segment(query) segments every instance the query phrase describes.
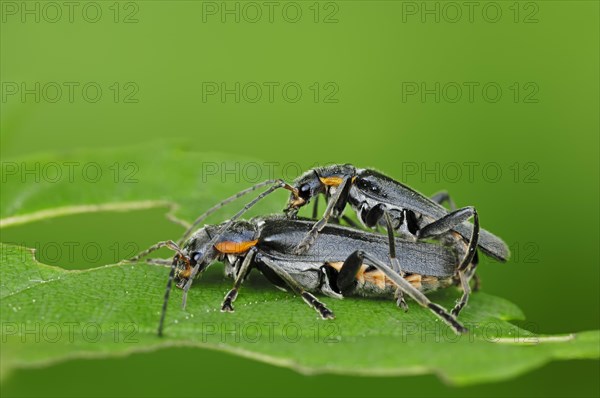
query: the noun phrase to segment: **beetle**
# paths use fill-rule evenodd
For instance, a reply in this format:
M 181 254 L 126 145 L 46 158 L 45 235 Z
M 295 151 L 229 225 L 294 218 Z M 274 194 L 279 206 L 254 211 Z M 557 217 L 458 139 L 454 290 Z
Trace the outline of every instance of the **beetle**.
M 368 228 L 383 224 L 385 212 L 391 216 L 393 229 L 405 236 L 417 239 L 424 239 L 442 236 L 451 231 L 468 240 L 475 225 L 465 222 L 473 216 L 474 223 L 478 223 L 476 209 L 470 206 L 449 211 L 441 204 L 448 201 L 453 209 L 454 203 L 446 192 L 439 193 L 430 198 L 402 183 L 371 169 L 358 169 L 350 164 L 321 167 L 310 170 L 296 179 L 285 211 L 290 217 L 294 217 L 300 208 L 309 203 L 311 199 L 321 194 L 328 198 L 328 206 L 323 216 L 298 247 L 300 251 L 308 247 L 318 232 L 330 217 L 339 218 L 346 205 L 350 205 L 356 212 L 360 221 Z M 484 230 L 480 230 L 477 245 L 484 253 L 500 261 L 506 261 L 510 255 L 507 245 L 499 238 Z
M 238 193 L 215 206 L 193 223 L 184 236 L 185 239 L 197 224 L 210 214 L 231 201 L 260 187 L 273 183 L 271 187 L 243 209 L 241 213 L 245 212 L 254 203 L 279 188 L 283 188 L 291 192 L 284 212 L 291 218 L 297 217 L 298 210 L 315 198 L 315 206 L 313 210 L 313 218 L 317 218 L 317 199 L 322 193 L 328 200 L 327 207 L 323 215 L 300 242 L 294 251 L 297 255 L 307 250 L 330 219 L 336 220 L 342 218 L 351 221 L 342 214 L 347 204 L 354 209 L 363 225 L 369 228 L 384 225 L 390 230 L 412 240 L 436 239 L 445 244 L 458 245 L 466 241 L 468 245 L 468 251 L 473 257 L 473 269 L 477 266 L 478 261 L 476 249 L 480 249 L 487 255 L 503 263 L 510 257 L 510 251 L 502 239 L 485 230 L 479 228 L 479 220 L 476 208 L 469 206 L 456 210 L 452 198 L 445 192 L 439 193 L 430 198 L 402 183 L 371 169 L 359 169 L 349 164 L 313 168 L 296 179 L 292 185 L 281 180 L 265 181 Z M 474 275 L 474 269 L 463 278 L 468 280 Z M 447 201 L 452 209 L 448 211 L 442 204 Z M 387 223 L 386 218 L 391 219 L 391 223 Z M 473 218 L 472 224 L 466 220 Z
M 185 295 L 195 277 L 206 270 L 213 263 L 220 261 L 226 263 L 226 273 L 234 279 L 233 287 L 226 295 L 221 306 L 222 312 L 231 312 L 242 283 L 252 269 L 257 269 L 276 286 L 291 290 L 298 295 L 324 319 L 334 318 L 333 312 L 313 294 L 320 294 L 339 299 L 351 295 L 393 297 L 400 291 L 410 296 L 419 304 L 429 309 L 452 328 L 458 334 L 466 332 L 466 328 L 457 321 L 455 316 L 427 298 L 423 293 L 464 282 L 457 274 L 458 269 L 472 269 L 463 263 L 473 260 L 466 249 L 458 251 L 456 247 L 426 242 L 412 242 L 390 234 L 384 235 L 334 224 L 325 225 L 311 247 L 299 255 L 293 251 L 300 240 L 312 229 L 314 221 L 304 219 L 289 219 L 281 215 L 254 218 L 249 221 L 232 219 L 220 225 L 207 225 L 195 232 L 181 247 L 173 241 L 160 242 L 129 261 L 135 261 L 161 247 L 166 246 L 177 252 L 172 261 L 158 331 L 162 335 L 167 305 L 173 281 L 180 288 L 184 289 L 184 306 Z M 460 301 L 464 305 L 468 299 L 469 289 L 467 284 Z M 402 271 L 397 270 L 402 262 Z
M 314 168 L 304 173 L 290 185 L 281 179 L 264 181 L 237 193 L 214 206 L 196 220 L 178 243 L 183 242 L 201 221 L 220 208 L 238 198 L 266 185 L 273 184 L 270 188 L 242 209 L 241 215 L 255 203 L 279 188 L 283 188 L 291 192 L 284 212 L 291 218 L 296 217 L 299 209 L 323 194 L 328 200 L 327 210 L 297 247 L 298 252 L 307 249 L 321 228 L 331 219 L 342 218 L 344 209 L 348 205 L 354 209 L 363 225 L 370 228 L 385 224 L 384 214 L 390 214 L 394 231 L 415 240 L 431 238 L 462 239 L 468 240 L 478 219 L 476 209 L 471 206 L 456 209 L 453 201 L 447 192 L 439 192 L 430 198 L 402 183 L 371 169 L 359 169 L 349 164 Z M 509 248 L 502 239 L 481 228 L 476 246 L 489 256 L 504 263 L 510 256 Z M 317 199 L 313 212 L 313 218 L 317 218 Z M 445 202 L 450 204 L 450 212 L 441 204 Z M 475 219 L 473 224 L 466 221 L 470 218 Z

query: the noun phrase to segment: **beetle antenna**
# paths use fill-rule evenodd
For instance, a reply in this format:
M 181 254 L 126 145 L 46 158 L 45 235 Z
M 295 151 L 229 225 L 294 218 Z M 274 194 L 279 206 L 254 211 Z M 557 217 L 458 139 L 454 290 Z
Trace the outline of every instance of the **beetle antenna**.
M 177 253 L 174 257 L 171 263 L 171 267 L 166 288 L 158 330 L 158 336 L 161 337 L 165 319 L 168 301 L 172 287 L 172 283 L 175 276 L 176 264 L 181 257 L 186 262 L 188 267 L 190 266 L 190 262 L 189 258 L 180 248 L 176 243 L 171 240 L 159 242 L 148 249 L 140 253 L 128 261 L 136 262 L 137 261 L 151 253 L 163 247 L 167 247 L 176 252 Z
M 167 247 L 176 252 L 181 256 L 186 257 L 180 248 L 178 244 L 171 240 L 166 240 L 168 241 L 163 241 L 159 242 L 145 250 L 139 253 L 135 256 L 126 261 L 132 262 L 136 262 L 147 256 L 153 252 L 162 248 Z
M 164 296 L 163 304 L 158 328 L 157 332 L 159 337 L 163 337 L 163 330 L 167 307 L 169 297 L 175 273 L 177 261 L 177 256 L 175 256 L 172 262 L 168 280 Z
M 297 192 L 297 190 L 279 178 L 271 187 L 263 192 L 250 202 L 248 203 L 229 220 L 222 226 L 214 237 L 210 241 L 207 246 L 209 248 L 215 245 L 220 237 L 230 228 L 233 223 L 258 202 L 265 197 L 280 188 L 284 188 L 293 192 Z M 182 305 L 185 309 L 187 301 L 187 293 L 190 288 L 193 281 L 199 270 L 200 266 L 204 261 L 210 250 L 206 250 L 202 257 L 197 261 L 183 290 L 183 301 Z M 246 190 L 247 191 L 256 189 L 256 185 Z
M 200 223 L 213 213 L 228 204 L 245 195 L 254 191 L 259 188 L 280 181 L 278 180 L 266 180 L 236 193 L 220 202 L 210 208 L 204 213 L 197 218 L 185 232 L 181 239 L 177 243 L 181 245 L 190 235 Z

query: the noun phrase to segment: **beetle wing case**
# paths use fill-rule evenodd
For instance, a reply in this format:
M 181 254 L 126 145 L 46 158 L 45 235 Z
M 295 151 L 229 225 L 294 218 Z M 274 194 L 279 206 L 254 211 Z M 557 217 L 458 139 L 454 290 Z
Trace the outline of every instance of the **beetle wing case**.
M 260 218 L 260 250 L 275 258 L 283 260 L 293 260 L 318 261 L 330 263 L 344 261 L 356 250 L 362 250 L 371 253 L 383 262 L 389 263 L 388 236 L 357 230 L 342 226 L 329 224 L 320 232 L 314 244 L 304 253 L 300 255 L 292 254 L 294 249 L 313 225 L 314 221 L 302 219 L 291 220 L 276 216 Z M 414 242 L 396 238 L 396 255 L 404 272 L 414 273 L 439 277 L 449 277 L 454 275 L 458 262 L 457 254 L 452 248 L 437 244 L 422 242 Z

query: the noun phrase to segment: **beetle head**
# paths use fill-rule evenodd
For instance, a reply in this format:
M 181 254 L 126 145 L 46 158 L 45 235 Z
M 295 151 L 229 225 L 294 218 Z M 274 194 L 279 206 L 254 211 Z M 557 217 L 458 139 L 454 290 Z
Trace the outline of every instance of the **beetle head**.
M 293 184 L 294 190 L 290 195 L 287 205 L 284 211 L 288 216 L 295 217 L 299 209 L 303 206 L 309 203 L 311 198 L 316 196 L 321 193 L 325 193 L 325 188 L 320 179 L 315 168 L 305 173 L 296 179 Z
M 219 254 L 213 245 L 209 245 L 211 238 L 217 234 L 218 226 L 207 225 L 193 234 L 184 245 L 182 249 L 182 255 L 176 254 L 173 260 L 176 264 L 175 269 L 175 280 L 177 287 L 182 288 L 186 285 L 191 275 L 192 270 L 198 263 L 198 261 L 202 261 L 199 267 L 197 276 L 199 275 L 218 259 Z
M 310 199 L 320 194 L 328 195 L 332 187 L 334 189 L 341 184 L 344 178 L 355 176 L 355 168 L 348 164 L 345 165 L 333 165 L 310 170 L 299 177 L 295 180 L 293 186 L 295 190 L 290 196 L 285 212 L 289 216 L 295 217 L 300 207 L 309 203 Z
M 253 246 L 256 244 L 257 228 L 253 223 L 239 220 L 234 222 L 228 226 L 226 230 L 221 231 L 228 223 L 226 222 L 219 225 L 207 225 L 195 232 L 184 245 L 182 251 L 183 257 L 179 254 L 175 255 L 174 260 L 176 262 L 175 273 L 175 280 L 178 287 L 183 288 L 190 279 L 193 268 L 198 265 L 198 271 L 197 276 L 203 272 L 212 264 L 221 260 L 227 260 L 232 263 L 237 257 L 242 256 Z

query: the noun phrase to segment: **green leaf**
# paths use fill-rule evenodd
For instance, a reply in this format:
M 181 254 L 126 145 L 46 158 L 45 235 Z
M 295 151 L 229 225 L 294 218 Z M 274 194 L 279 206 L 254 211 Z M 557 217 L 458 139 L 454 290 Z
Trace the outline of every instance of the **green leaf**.
M 60 216 L 97 211 L 125 211 L 170 205 L 172 209 L 169 216 L 180 222 L 193 220 L 205 210 L 223 199 L 259 182 L 276 178 L 292 179 L 302 170 L 301 166 L 294 163 L 276 165 L 243 156 L 232 157 L 216 153 L 200 153 L 188 150 L 185 144 L 168 146 L 153 144 L 146 144 L 133 147 L 85 151 L 77 151 L 60 154 L 37 155 L 33 157 L 14 159 L 2 159 L 2 199 L 0 203 L 0 227 L 6 227 Z M 263 214 L 282 210 L 288 193 L 283 191 L 273 194 L 279 199 L 260 201 L 249 214 Z M 221 222 L 224 217 L 222 212 L 207 221 Z
M 181 291 L 175 291 L 169 307 L 165 338 L 156 337 L 156 329 L 168 269 L 160 266 L 123 263 L 82 271 L 68 271 L 34 262 L 31 250 L 2 244 L 1 290 L 2 294 L 2 373 L 13 367 L 37 366 L 76 357 L 104 357 L 180 345 L 223 350 L 277 365 L 290 367 L 305 373 L 328 372 L 364 375 L 401 375 L 433 373 L 450 382 L 463 384 L 510 378 L 554 359 L 598 358 L 600 336 L 597 331 L 561 336 L 538 336 L 511 324 L 509 320 L 524 318 L 522 312 L 510 302 L 484 293 L 476 293 L 461 319 L 471 330 L 471 334 L 457 337 L 428 311 L 412 303 L 408 313 L 401 312 L 389 301 L 361 299 L 326 300 L 337 316 L 334 321 L 323 321 L 299 298 L 273 288 L 259 278 L 253 278 L 242 288 L 234 313 L 219 313 L 220 302 L 232 283 L 223 277 L 218 266 L 211 268 L 190 292 L 187 311 L 180 308 Z M 454 288 L 432 295 L 435 300 L 448 308 L 459 294 Z
M 237 312 L 224 314 L 218 311 L 223 297 L 231 286 L 231 281 L 224 278 L 221 265 L 214 265 L 191 290 L 186 311 L 181 309 L 181 291 L 173 291 L 169 307 L 164 338 L 157 338 L 156 331 L 168 269 L 155 265 L 122 263 L 80 271 L 69 271 L 35 262 L 30 248 L 1 244 L 0 280 L 2 349 L 0 358 L 2 375 L 17 367 L 39 366 L 78 357 L 108 357 L 178 345 L 221 350 L 309 373 L 325 372 L 364 375 L 404 375 L 433 373 L 452 383 L 466 384 L 510 378 L 554 360 L 598 358 L 600 338 L 598 330 L 557 336 L 534 334 L 509 322 L 525 318 L 519 308 L 506 300 L 480 292 L 473 295 L 468 306 L 461 315 L 461 320 L 472 332 L 459 338 L 427 310 L 410 301 L 409 313 L 400 312 L 391 301 L 356 298 L 323 299 L 336 314 L 335 321 L 323 321 L 299 298 L 276 289 L 255 273 L 244 286 L 235 304 Z M 232 160 L 219 154 L 201 154 L 176 147 L 166 148 L 152 145 L 117 150 L 78 152 L 4 161 L 0 225 L 4 227 L 26 223 L 66 214 L 114 209 L 121 210 L 170 205 L 172 216 L 189 221 L 220 200 L 255 182 L 281 176 L 269 174 L 269 165 L 250 159 Z M 432 294 L 431 299 L 448 308 L 452 307 L 460 292 L 453 288 Z M 283 193 L 276 199 L 264 201 L 255 209 L 254 214 L 281 211 Z M 248 164 L 262 171 L 238 180 L 228 170 L 250 170 Z M 62 170 L 62 176 L 52 181 L 49 166 L 56 162 Z M 225 216 L 221 213 L 208 222 L 221 221 Z M 94 168 L 102 171 L 101 179 L 92 174 Z M 73 161 L 73 175 L 65 174 Z M 34 174 L 23 174 L 23 170 L 34 170 Z

